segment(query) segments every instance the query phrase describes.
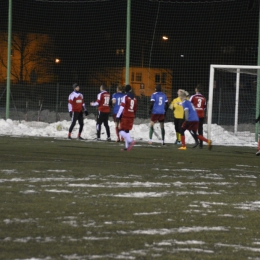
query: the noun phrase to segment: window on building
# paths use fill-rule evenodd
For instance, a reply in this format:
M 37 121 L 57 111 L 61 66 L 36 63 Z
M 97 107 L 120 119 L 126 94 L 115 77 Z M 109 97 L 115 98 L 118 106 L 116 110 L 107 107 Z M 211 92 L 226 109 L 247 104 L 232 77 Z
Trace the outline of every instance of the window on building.
M 131 77 L 131 81 L 134 82 L 134 76 L 135 76 L 134 72 L 132 72 Z
M 161 82 L 162 84 L 166 84 L 167 77 L 167 73 L 162 73 L 161 78 Z
M 137 82 L 141 82 L 142 80 L 142 73 L 136 73 L 136 77 L 135 78 Z
M 161 81 L 161 75 L 159 74 L 155 74 L 155 83 L 160 83 Z

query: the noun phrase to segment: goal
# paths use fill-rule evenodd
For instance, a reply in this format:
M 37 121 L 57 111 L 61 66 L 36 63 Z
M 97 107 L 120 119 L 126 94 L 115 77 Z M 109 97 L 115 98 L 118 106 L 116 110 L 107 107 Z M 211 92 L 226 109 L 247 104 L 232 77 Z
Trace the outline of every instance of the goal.
M 213 140 L 215 144 L 224 140 L 227 145 L 243 145 L 245 144 L 254 146 L 258 140 L 259 124 L 255 124 L 255 118 L 259 115 L 260 89 L 259 78 L 260 66 L 249 66 L 227 65 L 210 65 L 210 74 L 209 91 L 207 113 L 207 133 L 208 138 Z

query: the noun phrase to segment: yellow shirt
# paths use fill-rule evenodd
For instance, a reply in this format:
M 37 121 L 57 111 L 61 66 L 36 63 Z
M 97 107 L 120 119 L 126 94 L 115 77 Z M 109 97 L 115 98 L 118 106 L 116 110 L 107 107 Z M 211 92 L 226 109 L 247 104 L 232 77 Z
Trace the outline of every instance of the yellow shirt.
M 181 119 L 185 118 L 184 117 L 184 111 L 182 105 L 178 105 L 183 102 L 182 101 L 178 96 L 177 98 L 173 99 L 173 100 L 170 105 L 170 108 L 173 109 L 174 118 Z

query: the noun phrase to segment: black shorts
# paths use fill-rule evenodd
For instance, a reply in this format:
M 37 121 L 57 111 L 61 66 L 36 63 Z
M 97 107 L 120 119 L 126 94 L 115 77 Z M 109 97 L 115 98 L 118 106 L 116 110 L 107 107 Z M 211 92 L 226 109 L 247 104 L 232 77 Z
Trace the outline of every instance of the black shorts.
M 82 124 L 83 126 L 84 121 L 83 120 L 83 112 L 73 112 L 72 115 L 72 122 L 75 123 L 76 123 L 77 120 L 81 126 Z
M 97 124 L 100 124 L 100 126 L 103 122 L 104 124 L 108 123 L 109 117 L 109 113 L 99 112 L 97 118 Z

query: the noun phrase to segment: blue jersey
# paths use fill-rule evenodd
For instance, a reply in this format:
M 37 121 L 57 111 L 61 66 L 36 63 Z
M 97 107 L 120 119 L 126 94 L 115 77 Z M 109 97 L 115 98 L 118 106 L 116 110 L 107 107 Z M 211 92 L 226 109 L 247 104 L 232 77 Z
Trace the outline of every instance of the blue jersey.
M 186 100 L 182 102 L 183 110 L 184 108 L 184 114 L 187 109 L 189 113 L 188 120 L 189 121 L 199 121 L 199 119 L 195 108 L 192 103 L 188 100 Z
M 160 92 L 156 92 L 154 93 L 153 93 L 151 97 L 151 101 L 154 101 L 153 109 L 152 110 L 152 114 L 164 114 L 165 112 L 165 103 L 168 102 L 167 96 L 164 93 Z
M 118 93 L 114 93 L 112 96 L 112 100 L 113 100 L 117 101 L 114 103 L 113 114 L 117 114 L 121 103 L 122 97 L 126 94 L 119 92 Z

